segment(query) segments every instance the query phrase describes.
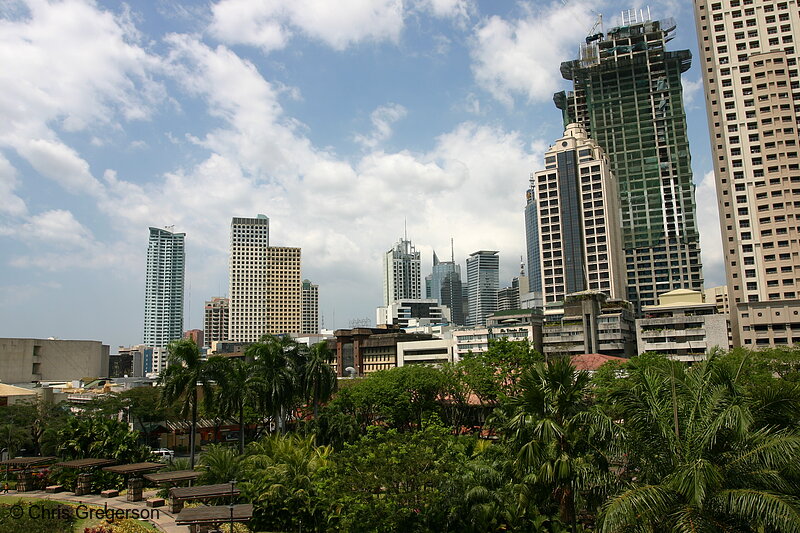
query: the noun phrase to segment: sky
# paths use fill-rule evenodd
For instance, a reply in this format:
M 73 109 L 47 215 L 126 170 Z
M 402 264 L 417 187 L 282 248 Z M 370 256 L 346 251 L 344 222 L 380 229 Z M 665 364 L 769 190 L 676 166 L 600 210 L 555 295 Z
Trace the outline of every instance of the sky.
M 302 276 L 319 285 L 320 311 L 325 329 L 348 327 L 353 320 L 375 321 L 375 308 L 382 303 L 381 257 L 405 232 L 421 253 L 423 276 L 430 273 L 433 252 L 449 260 L 452 237 L 456 262 L 483 248 L 500 251 L 500 286 L 509 285 L 526 250 L 523 212 L 530 173 L 541 169 L 544 150 L 563 133 L 560 113 L 552 103 L 553 92 L 571 88 L 559 75 L 560 62 L 576 58 L 579 44 L 602 15 L 604 29 L 619 25 L 621 9 L 648 7 L 640 1 L 337 0 L 103 1 L 0 0 L 0 263 L 0 336 L 100 340 L 115 348 L 142 343 L 145 259 L 150 225 L 186 233 L 186 329 L 202 327 L 204 300 L 226 295 L 230 218 L 268 215 L 271 245 L 302 247 Z M 679 25 L 669 49 L 691 49 L 695 62 L 683 79 L 706 287 L 725 283 L 709 142 L 691 2 L 660 0 L 649 7 L 652 19 L 674 18 Z

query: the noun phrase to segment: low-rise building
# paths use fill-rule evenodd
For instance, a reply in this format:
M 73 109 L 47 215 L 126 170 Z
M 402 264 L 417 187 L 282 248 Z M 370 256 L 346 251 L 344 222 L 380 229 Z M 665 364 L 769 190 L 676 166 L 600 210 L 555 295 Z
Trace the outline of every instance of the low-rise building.
M 452 339 L 433 339 L 429 340 L 406 341 L 397 343 L 397 367 L 408 365 L 419 364 L 439 365 L 453 361 L 452 347 L 453 343 Z
M 56 380 L 68 380 L 108 376 L 109 367 L 109 346 L 99 341 L 16 338 L 0 338 L 0 382 L 16 384 Z
M 379 325 L 390 325 L 398 327 L 402 329 L 408 326 L 411 320 L 416 319 L 420 321 L 426 321 L 432 324 L 449 323 L 451 319 L 450 310 L 446 306 L 442 305 L 435 299 L 404 299 L 392 302 L 388 305 L 377 308 L 376 317 L 376 323 Z
M 624 300 L 608 298 L 606 294 L 595 290 L 591 290 L 568 294 L 562 306 L 559 302 L 549 305 L 545 310 L 543 330 L 543 340 L 545 356 L 570 355 L 596 353 L 621 357 L 630 357 L 636 354 L 636 337 L 633 308 L 630 303 Z
M 636 329 L 639 353 L 656 352 L 667 355 L 674 359 L 689 362 L 704 360 L 710 348 L 718 347 L 726 350 L 730 348 L 729 334 L 730 330 L 729 315 L 719 313 L 716 301 L 704 302 L 703 293 L 686 289 L 678 289 L 659 296 L 659 305 L 643 307 L 644 318 L 636 320 Z
M 328 341 L 332 351 L 337 355 L 332 365 L 337 375 L 341 377 L 360 376 L 398 366 L 397 351 L 397 343 L 412 341 L 431 340 L 433 336 L 426 334 L 410 334 L 391 326 L 374 328 L 359 328 L 335 330 L 335 340 Z
M 504 339 L 511 341 L 523 341 L 531 343 L 536 351 L 541 351 L 541 345 L 537 343 L 537 338 L 541 339 L 541 326 L 527 325 L 508 325 L 467 329 L 460 329 L 453 332 L 453 360 L 457 361 L 466 354 L 470 352 L 476 353 L 488 351 L 490 341 Z

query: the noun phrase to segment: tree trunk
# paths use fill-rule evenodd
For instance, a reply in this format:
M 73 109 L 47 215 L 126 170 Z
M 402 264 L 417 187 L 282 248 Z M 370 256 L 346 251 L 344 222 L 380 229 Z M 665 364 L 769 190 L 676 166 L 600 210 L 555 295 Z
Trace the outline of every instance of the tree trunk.
M 245 439 L 244 430 L 245 432 L 244 421 L 244 405 L 240 404 L 239 408 L 239 412 L 240 442 L 240 454 L 244 454 Z
M 195 446 L 197 414 L 197 392 L 196 385 L 192 393 L 192 420 L 190 434 L 190 469 L 194 470 L 195 462 Z

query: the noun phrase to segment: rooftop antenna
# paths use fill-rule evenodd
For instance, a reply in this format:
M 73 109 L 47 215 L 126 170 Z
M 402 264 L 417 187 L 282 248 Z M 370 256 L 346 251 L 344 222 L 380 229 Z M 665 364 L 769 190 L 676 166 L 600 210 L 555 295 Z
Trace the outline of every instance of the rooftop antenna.
M 451 262 L 454 263 L 454 250 L 453 237 L 451 237 Z
M 404 240 L 407 241 L 407 220 L 404 216 Z

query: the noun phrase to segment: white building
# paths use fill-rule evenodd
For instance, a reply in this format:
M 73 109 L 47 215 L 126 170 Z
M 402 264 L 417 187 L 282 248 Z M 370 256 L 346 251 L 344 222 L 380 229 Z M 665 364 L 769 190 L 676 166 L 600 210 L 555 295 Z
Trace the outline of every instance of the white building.
M 726 350 L 730 348 L 729 337 L 729 315 L 718 313 L 716 302 L 703 302 L 703 292 L 681 289 L 662 294 L 659 298 L 659 305 L 643 307 L 644 318 L 636 319 L 636 330 L 639 353 L 655 352 L 667 355 L 674 359 L 687 362 L 704 360 L 709 349 L 718 347 Z
M 313 335 L 319 333 L 319 290 L 318 285 L 312 283 L 306 279 L 302 283 L 302 315 L 301 334 Z
M 182 338 L 183 333 L 184 282 L 185 264 L 184 233 L 175 233 L 167 229 L 149 227 L 150 232 L 148 245 L 145 284 L 145 309 L 143 343 L 152 346 L 166 346 L 169 342 Z
M 435 299 L 402 299 L 376 309 L 376 325 L 394 325 L 404 329 L 416 318 L 416 325 L 450 323 L 451 317 L 449 308 L 441 304 Z
M 397 342 L 397 367 L 408 365 L 417 364 L 442 365 L 441 364 L 453 361 L 452 347 L 453 343 L 452 339 L 436 339 L 432 340 L 427 340 L 404 342 Z
M 484 352 L 489 349 L 489 341 L 504 338 L 510 341 L 521 341 L 534 342 L 534 325 L 516 325 L 514 326 L 503 326 L 488 328 L 463 329 L 452 332 L 453 342 L 453 357 L 454 361 L 458 361 L 465 354 L 471 351 L 472 353 Z
M 393 248 L 385 253 L 383 259 L 383 305 L 387 306 L 393 302 L 404 299 L 421 299 L 421 268 L 420 253 L 416 250 L 409 240 L 401 239 Z

